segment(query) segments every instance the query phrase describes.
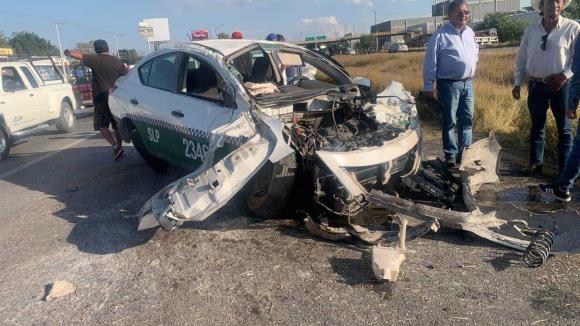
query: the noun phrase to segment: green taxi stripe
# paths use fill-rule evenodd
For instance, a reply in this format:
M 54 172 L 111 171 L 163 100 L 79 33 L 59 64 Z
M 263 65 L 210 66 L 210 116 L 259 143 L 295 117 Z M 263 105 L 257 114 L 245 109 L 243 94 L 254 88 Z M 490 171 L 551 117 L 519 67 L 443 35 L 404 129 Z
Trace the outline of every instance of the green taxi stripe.
M 133 121 L 139 122 L 148 125 L 162 128 L 179 133 L 186 136 L 205 139 L 209 139 L 210 133 L 204 130 L 195 129 L 183 126 L 175 125 L 165 121 L 137 114 L 130 113 L 126 116 Z M 242 145 L 247 142 L 250 138 L 242 136 L 238 137 L 225 136 L 224 142 L 238 147 Z

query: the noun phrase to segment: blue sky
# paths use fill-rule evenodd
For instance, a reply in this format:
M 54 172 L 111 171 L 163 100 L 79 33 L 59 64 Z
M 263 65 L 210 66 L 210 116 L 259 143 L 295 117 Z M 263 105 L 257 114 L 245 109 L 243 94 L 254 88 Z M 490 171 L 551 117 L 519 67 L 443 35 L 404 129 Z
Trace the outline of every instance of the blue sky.
M 60 27 L 63 47 L 72 48 L 78 42 L 85 42 L 99 38 L 107 39 L 112 48 L 114 43 L 114 33 L 123 34 L 119 38 L 120 48 L 135 48 L 143 52 L 146 48 L 146 42 L 138 35 L 137 26 L 141 19 L 167 17 L 169 21 L 172 41 L 187 41 L 186 34 L 193 29 L 210 28 L 214 34 L 214 28 L 224 24 L 217 31 L 230 33 L 235 30 L 241 31 L 245 38 L 254 38 L 263 39 L 270 32 L 282 33 L 289 39 L 298 39 L 302 36 L 344 34 L 346 24 L 350 33 L 354 26 L 355 32 L 369 31 L 370 27 L 374 22 L 374 13 L 366 8 L 377 10 L 377 21 L 413 17 L 430 16 L 432 0 L 235 0 L 102 0 L 80 1 L 48 0 L 2 0 L 0 4 L 0 29 L 7 35 L 23 30 L 34 32 L 56 44 L 56 34 L 53 22 L 58 21 L 65 23 Z M 529 4 L 529 0 L 522 0 L 523 5 Z

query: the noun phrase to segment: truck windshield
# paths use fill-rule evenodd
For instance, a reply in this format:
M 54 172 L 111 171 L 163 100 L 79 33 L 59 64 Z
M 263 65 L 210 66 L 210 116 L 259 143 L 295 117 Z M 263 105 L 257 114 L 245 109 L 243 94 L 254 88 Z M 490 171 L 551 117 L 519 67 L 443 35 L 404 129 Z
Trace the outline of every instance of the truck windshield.
M 61 80 L 61 78 L 54 66 L 44 66 L 46 65 L 39 66 L 35 65 L 34 67 L 35 69 L 43 80 L 44 81 L 52 81 Z

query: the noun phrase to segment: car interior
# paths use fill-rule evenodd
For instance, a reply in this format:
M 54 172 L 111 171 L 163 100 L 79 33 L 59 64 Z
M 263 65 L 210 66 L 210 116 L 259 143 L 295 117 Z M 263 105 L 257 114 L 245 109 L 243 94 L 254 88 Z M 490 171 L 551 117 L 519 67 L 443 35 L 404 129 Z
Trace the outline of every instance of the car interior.
M 4 67 L 1 71 L 3 91 L 10 92 L 26 89 L 26 87 L 22 80 L 16 71 L 13 67 Z
M 198 97 L 211 100 L 221 101 L 222 97 L 218 82 L 218 77 L 215 71 L 208 64 L 193 57 L 189 56 L 187 61 L 184 84 L 182 88 L 181 92 L 187 95 Z

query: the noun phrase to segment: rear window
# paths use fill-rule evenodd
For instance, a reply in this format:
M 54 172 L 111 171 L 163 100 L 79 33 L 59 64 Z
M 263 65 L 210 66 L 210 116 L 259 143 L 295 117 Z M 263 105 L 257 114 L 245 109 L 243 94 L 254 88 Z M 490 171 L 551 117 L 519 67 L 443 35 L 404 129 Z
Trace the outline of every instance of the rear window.
M 34 67 L 37 72 L 44 81 L 52 81 L 61 80 L 61 78 L 59 74 L 56 70 L 54 66 L 37 66 L 35 65 Z

